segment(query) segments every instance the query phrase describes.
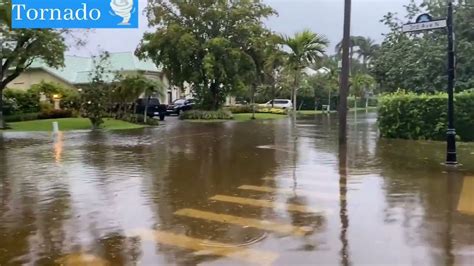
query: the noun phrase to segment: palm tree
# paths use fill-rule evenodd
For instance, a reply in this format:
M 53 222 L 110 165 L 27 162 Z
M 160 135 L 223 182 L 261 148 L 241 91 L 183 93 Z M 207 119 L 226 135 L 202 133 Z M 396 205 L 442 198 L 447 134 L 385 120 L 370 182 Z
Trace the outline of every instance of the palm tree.
M 152 80 L 145 77 L 143 77 L 142 81 L 139 83 L 142 83 L 143 87 L 143 95 L 145 100 L 144 121 L 145 125 L 147 123 L 148 113 L 149 103 L 152 96 L 163 96 L 165 87 L 163 82 L 160 80 Z
M 358 48 L 357 52 L 359 61 L 361 58 L 365 68 L 368 68 L 368 64 L 375 54 L 379 48 L 380 46 L 377 44 L 375 44 L 375 41 L 368 37 L 367 38 L 363 38 L 359 39 L 357 44 Z
M 282 76 L 283 68 L 286 63 L 287 59 L 285 53 L 277 49 L 266 49 L 266 55 L 264 67 L 265 78 L 271 89 L 272 100 L 276 99 L 277 86 L 278 82 Z M 272 108 L 274 104 L 274 101 L 272 101 Z
M 287 53 L 288 61 L 288 67 L 292 70 L 294 77 L 294 82 L 292 90 L 293 108 L 294 113 L 296 113 L 297 107 L 297 90 L 299 87 L 302 70 L 312 64 L 324 55 L 326 47 L 328 46 L 329 42 L 324 36 L 312 32 L 308 30 L 304 30 L 304 31 L 297 33 L 292 37 L 284 37 L 283 44 L 289 48 L 289 52 Z
M 359 45 L 365 38 L 362 36 L 351 36 L 350 39 L 350 59 L 352 60 L 354 56 L 357 51 L 354 49 L 357 47 L 359 47 Z M 342 41 L 336 45 L 335 49 L 337 54 L 342 54 Z
M 152 80 L 140 74 L 135 75 L 123 77 L 116 77 L 119 81 L 113 90 L 112 96 L 114 101 L 119 104 L 119 108 L 118 112 L 119 118 L 124 112 L 127 105 L 134 101 L 141 96 L 145 99 L 144 122 L 147 123 L 147 115 L 148 111 L 149 101 L 152 96 L 163 96 L 165 87 L 161 80 Z
M 375 84 L 375 81 L 373 77 L 367 74 L 365 74 L 359 73 L 354 76 L 351 81 L 351 87 L 352 93 L 355 99 L 354 103 L 354 107 L 356 111 L 357 109 L 357 99 L 359 99 L 364 96 L 369 89 Z M 367 101 L 366 103 L 366 108 L 367 106 Z

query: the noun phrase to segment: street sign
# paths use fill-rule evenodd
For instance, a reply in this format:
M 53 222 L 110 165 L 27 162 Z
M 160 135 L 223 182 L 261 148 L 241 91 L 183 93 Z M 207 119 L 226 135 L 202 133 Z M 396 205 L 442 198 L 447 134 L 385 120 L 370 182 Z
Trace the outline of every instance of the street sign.
M 412 23 L 403 25 L 403 29 L 402 27 L 403 32 L 413 32 L 420 31 L 437 29 L 446 28 L 447 26 L 447 22 L 444 18 L 443 20 L 437 20 L 426 22 L 416 23 Z
M 417 17 L 419 18 L 416 19 L 416 23 L 428 22 L 433 21 L 433 19 L 431 15 L 426 13 L 427 14 L 423 14 Z

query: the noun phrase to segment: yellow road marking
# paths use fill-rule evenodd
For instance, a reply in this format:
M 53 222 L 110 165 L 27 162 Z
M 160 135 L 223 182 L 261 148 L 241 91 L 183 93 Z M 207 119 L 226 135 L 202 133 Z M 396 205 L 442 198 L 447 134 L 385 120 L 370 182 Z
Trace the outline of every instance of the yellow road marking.
M 303 179 L 299 180 L 295 180 L 298 185 L 304 185 L 320 187 L 329 188 L 339 188 L 340 186 L 338 182 L 337 181 L 339 180 L 334 180 L 335 182 L 328 181 L 314 180 Z M 284 181 L 290 184 L 292 184 L 294 180 L 290 178 L 280 178 L 264 177 L 266 178 L 262 178 L 262 180 L 278 182 L 276 181 Z M 346 187 L 346 185 L 341 183 L 342 187 Z
M 278 258 L 278 254 L 272 252 L 250 249 L 244 247 L 234 246 L 230 246 L 227 244 L 201 239 L 189 237 L 184 235 L 176 234 L 168 232 L 144 229 L 137 229 L 139 230 L 134 230 L 129 233 L 130 236 L 139 236 L 143 239 L 149 241 L 154 241 L 158 243 L 196 251 L 200 252 L 207 255 L 213 255 L 226 257 L 254 264 L 263 265 L 270 265 Z
M 461 212 L 469 214 L 474 214 L 474 177 L 472 176 L 470 177 L 465 177 L 463 183 L 463 185 L 458 204 L 457 208 L 459 212 Z
M 175 215 L 190 217 L 199 219 L 203 219 L 218 222 L 250 227 L 264 230 L 271 231 L 283 234 L 292 234 L 298 236 L 302 236 L 306 235 L 313 230 L 309 227 L 299 227 L 288 224 L 282 224 L 270 221 L 256 219 L 246 218 L 224 214 L 220 214 L 191 209 L 183 209 L 176 212 L 175 211 Z
M 274 193 L 281 194 L 289 194 L 291 195 L 295 193 L 298 194 L 303 194 L 304 196 L 313 197 L 319 199 L 337 200 L 340 199 L 340 195 L 337 195 L 340 193 L 335 193 L 333 194 L 317 192 L 318 191 L 311 192 L 307 190 L 302 190 L 298 189 L 294 190 L 289 188 L 273 188 L 271 187 L 259 186 L 244 185 L 237 188 L 243 190 L 248 190 L 260 192 Z M 345 200 L 345 197 L 343 197 L 343 200 Z
M 322 213 L 322 211 L 312 209 L 308 207 L 303 205 L 289 204 L 273 202 L 268 200 L 246 198 L 229 196 L 221 195 L 217 195 L 210 198 L 210 200 L 226 202 L 252 206 L 270 208 L 286 211 L 291 211 L 305 213 Z

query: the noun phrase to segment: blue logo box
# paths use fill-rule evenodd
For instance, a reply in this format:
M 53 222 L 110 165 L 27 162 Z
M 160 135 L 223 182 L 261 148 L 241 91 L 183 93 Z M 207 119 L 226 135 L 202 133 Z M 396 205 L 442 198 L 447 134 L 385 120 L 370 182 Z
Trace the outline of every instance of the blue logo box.
M 12 28 L 16 29 L 27 28 L 31 29 L 50 28 L 138 28 L 138 15 L 139 11 L 138 0 L 12 0 Z

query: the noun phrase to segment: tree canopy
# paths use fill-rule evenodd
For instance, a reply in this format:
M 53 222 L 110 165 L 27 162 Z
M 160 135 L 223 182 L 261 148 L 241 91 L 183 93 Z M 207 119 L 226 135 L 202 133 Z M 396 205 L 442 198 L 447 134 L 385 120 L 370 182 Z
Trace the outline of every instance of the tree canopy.
M 442 30 L 405 34 L 401 30 L 403 24 L 413 20 L 423 12 L 427 12 L 436 18 L 445 18 L 447 14 L 447 6 L 445 1 L 433 1 L 418 5 L 412 0 L 406 7 L 408 15 L 402 19 L 393 13 L 389 13 L 383 18 L 382 22 L 390 27 L 391 31 L 385 37 L 384 41 L 372 62 L 373 66 L 372 72 L 384 91 L 395 91 L 399 88 L 419 92 L 427 92 L 442 91 L 446 89 L 447 75 L 447 36 L 446 31 Z M 464 90 L 474 87 L 474 34 L 472 30 L 474 26 L 474 6 L 466 1 L 460 0 L 455 6 L 455 25 L 457 62 L 456 66 L 457 78 L 456 90 Z
M 269 35 L 269 31 L 263 26 L 263 19 L 275 14 L 274 10 L 259 0 L 239 0 L 235 1 L 221 0 L 192 0 L 188 1 L 172 0 L 152 0 L 148 2 L 147 12 L 149 25 L 156 28 L 155 32 L 145 34 L 136 52 L 138 56 L 151 58 L 158 65 L 163 66 L 171 84 L 182 87 L 188 83 L 192 88 L 199 104 L 206 109 L 217 109 L 228 94 L 246 85 L 249 79 L 255 79 L 257 71 L 254 49 L 257 42 L 261 42 L 261 36 Z

